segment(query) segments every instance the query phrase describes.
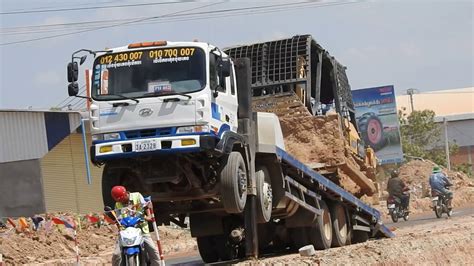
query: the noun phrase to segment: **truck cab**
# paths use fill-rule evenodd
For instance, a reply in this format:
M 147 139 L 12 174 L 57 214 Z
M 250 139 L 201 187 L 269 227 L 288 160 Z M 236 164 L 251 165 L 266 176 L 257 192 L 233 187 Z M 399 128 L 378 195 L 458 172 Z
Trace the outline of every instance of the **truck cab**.
M 233 64 L 226 56 L 216 48 L 205 43 L 193 42 L 160 42 L 138 43 L 111 49 L 96 56 L 92 69 L 90 94 L 91 98 L 90 113 L 91 131 L 93 135 L 93 144 L 91 148 L 92 162 L 99 163 L 119 158 L 142 156 L 145 153 L 160 153 L 164 152 L 197 150 L 222 137 L 223 133 L 230 130 L 236 132 L 238 127 L 237 118 L 237 93 L 235 89 L 235 78 Z

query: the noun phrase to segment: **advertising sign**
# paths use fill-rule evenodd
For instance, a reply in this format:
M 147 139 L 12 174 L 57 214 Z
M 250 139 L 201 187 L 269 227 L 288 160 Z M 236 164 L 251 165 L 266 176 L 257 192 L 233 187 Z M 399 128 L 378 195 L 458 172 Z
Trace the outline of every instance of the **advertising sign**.
M 397 163 L 403 161 L 403 153 L 400 141 L 400 133 L 394 89 L 393 85 L 362 89 L 352 91 L 353 100 L 355 108 L 357 124 L 362 138 L 365 143 L 374 149 L 380 164 L 384 164 Z

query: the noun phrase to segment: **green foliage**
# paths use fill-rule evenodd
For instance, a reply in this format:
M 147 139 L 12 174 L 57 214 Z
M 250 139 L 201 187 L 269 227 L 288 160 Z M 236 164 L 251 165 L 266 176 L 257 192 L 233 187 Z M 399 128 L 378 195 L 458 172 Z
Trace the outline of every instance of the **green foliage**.
M 474 178 L 472 170 L 472 164 L 466 163 L 462 163 L 464 164 L 460 164 L 453 167 L 453 170 L 463 172 L 469 176 L 470 178 Z
M 428 159 L 440 165 L 447 166 L 447 164 L 444 147 L 439 147 L 441 137 L 441 127 L 434 122 L 435 112 L 431 110 L 414 111 L 409 115 L 406 114 L 404 108 L 398 112 L 400 125 L 400 129 L 402 141 L 402 147 L 405 155 L 424 158 L 424 159 Z M 450 143 L 449 146 L 450 155 L 454 153 L 458 150 L 458 146 Z

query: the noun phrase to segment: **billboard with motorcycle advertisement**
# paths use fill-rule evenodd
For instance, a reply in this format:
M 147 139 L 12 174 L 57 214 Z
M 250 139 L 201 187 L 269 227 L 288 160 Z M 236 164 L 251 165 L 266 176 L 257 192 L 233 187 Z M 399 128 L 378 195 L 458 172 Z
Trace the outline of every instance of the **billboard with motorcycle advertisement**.
M 388 164 L 401 162 L 403 159 L 403 153 L 400 140 L 400 134 L 394 88 L 392 85 L 386 86 L 354 90 L 353 89 L 352 93 L 356 114 L 357 123 L 362 140 L 368 145 L 373 148 L 379 161 L 379 164 Z

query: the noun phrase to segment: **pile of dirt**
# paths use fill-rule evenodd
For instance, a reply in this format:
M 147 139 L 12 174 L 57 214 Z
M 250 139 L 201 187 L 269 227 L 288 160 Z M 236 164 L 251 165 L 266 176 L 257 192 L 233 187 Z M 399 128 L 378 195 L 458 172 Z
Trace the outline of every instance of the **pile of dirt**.
M 429 177 L 432 172 L 432 168 L 436 164 L 428 160 L 423 161 L 419 160 L 413 160 L 401 166 L 399 170 L 399 176 L 410 188 L 411 201 L 410 204 L 410 211 L 413 213 L 417 213 L 430 210 L 431 208 Z M 453 206 L 455 207 L 462 206 L 470 202 L 474 202 L 474 182 L 463 172 L 450 171 L 444 168 L 441 170 L 447 174 L 454 185 L 452 189 L 454 193 Z
M 236 265 L 414 265 L 418 264 L 429 265 L 433 264 L 466 265 L 474 260 L 474 221 L 473 216 L 467 217 L 454 217 L 449 220 L 438 220 L 440 223 L 419 224 L 403 228 L 395 231 L 397 235 L 395 238 L 375 240 L 343 247 L 319 251 L 312 257 L 303 257 L 298 254 L 287 255 L 276 257 L 262 258 L 258 260 L 241 262 Z
M 12 227 L 4 229 L 0 229 L 0 254 L 2 254 L 4 262 L 8 265 L 27 264 L 35 264 L 47 262 L 74 262 L 76 254 L 75 251 L 74 230 L 65 228 L 63 225 L 55 225 L 48 231 L 43 228 L 37 231 L 16 232 Z M 91 257 L 99 257 L 107 254 L 100 263 L 108 263 L 115 246 L 118 233 L 118 230 L 115 225 L 104 225 L 100 227 L 90 224 L 84 224 L 77 231 L 77 237 L 81 259 Z M 196 243 L 191 237 L 189 230 L 179 229 L 168 226 L 160 226 L 159 230 L 164 255 L 180 252 L 190 251 L 196 249 Z

